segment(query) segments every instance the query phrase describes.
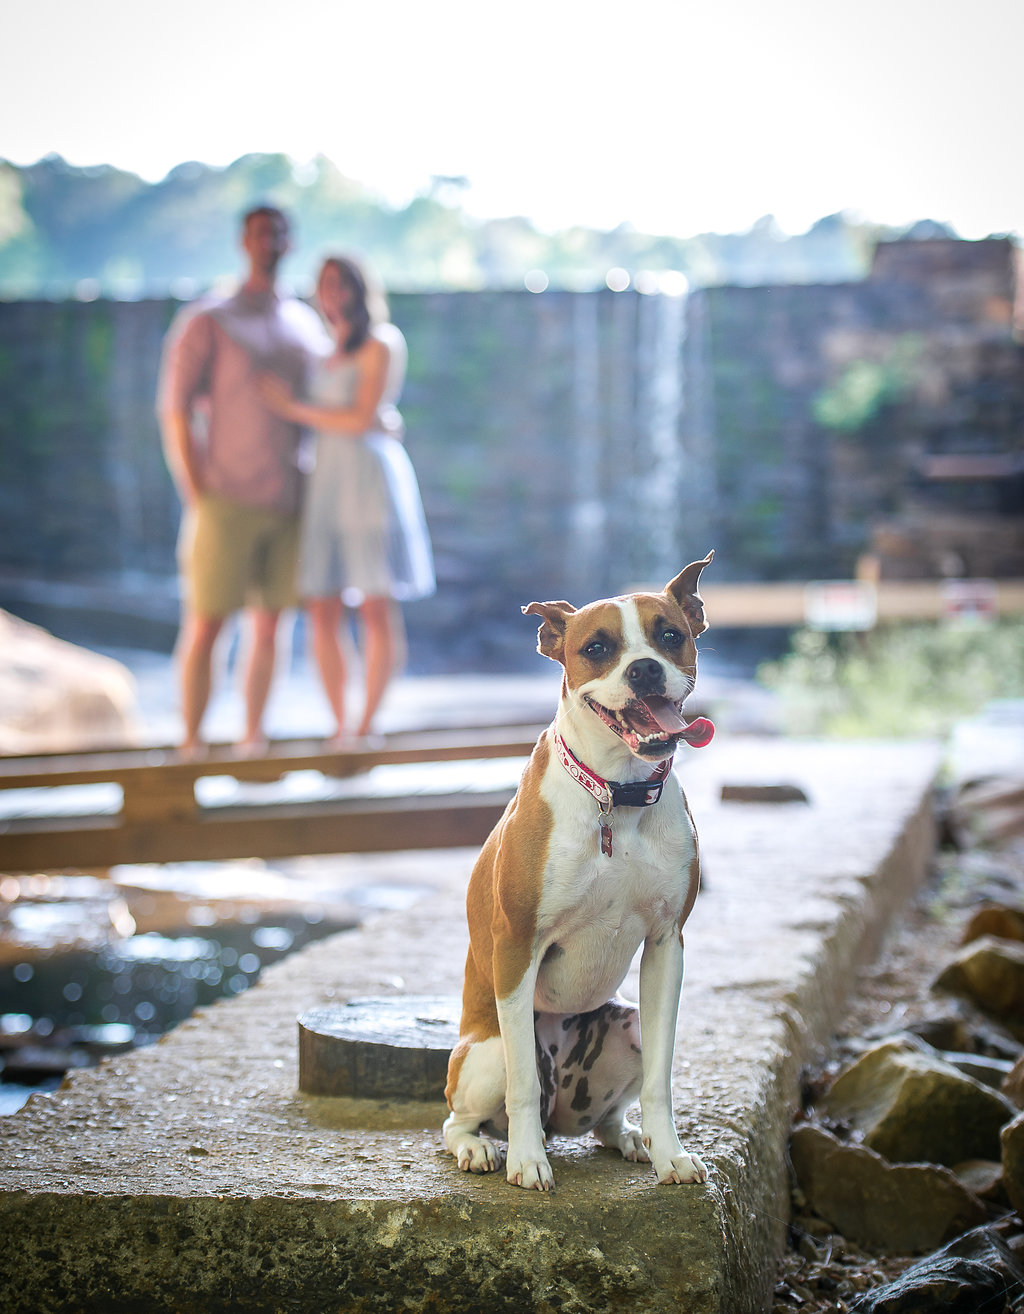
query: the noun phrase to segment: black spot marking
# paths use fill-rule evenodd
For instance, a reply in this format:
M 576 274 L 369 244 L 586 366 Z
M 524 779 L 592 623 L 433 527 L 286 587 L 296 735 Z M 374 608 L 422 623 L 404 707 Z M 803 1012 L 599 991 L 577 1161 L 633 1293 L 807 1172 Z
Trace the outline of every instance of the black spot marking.
M 607 1018 L 599 1016 L 597 1020 L 597 1034 L 593 1046 L 583 1062 L 584 1071 L 589 1071 L 600 1056 L 603 1049 L 605 1039 L 610 1028 L 610 1022 Z
M 591 1034 L 590 1023 L 594 1017 L 595 1013 L 579 1014 L 573 1019 L 578 1025 L 575 1043 L 566 1057 L 565 1062 L 567 1066 L 578 1067 L 583 1064 L 590 1044 Z
M 563 1089 L 568 1089 L 572 1083 L 573 1078 L 571 1072 L 567 1072 L 562 1079 L 561 1085 Z
M 589 1108 L 592 1102 L 589 1092 L 588 1078 L 581 1077 L 576 1087 L 570 1107 L 577 1112 L 581 1112 Z
M 537 1041 L 536 1046 L 536 1054 L 538 1073 L 541 1089 L 540 1109 L 542 1125 L 546 1123 L 555 1102 L 557 1089 L 555 1065 L 551 1057 Z

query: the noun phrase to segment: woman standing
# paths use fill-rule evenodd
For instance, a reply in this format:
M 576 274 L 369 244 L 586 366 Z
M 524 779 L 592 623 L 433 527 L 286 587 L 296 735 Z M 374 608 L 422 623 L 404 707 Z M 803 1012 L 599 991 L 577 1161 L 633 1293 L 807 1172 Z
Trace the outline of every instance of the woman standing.
M 345 708 L 346 662 L 342 631 L 346 604 L 359 605 L 363 631 L 364 707 L 354 735 L 366 737 L 398 660 L 402 630 L 397 603 L 431 595 L 435 586 L 431 548 L 415 473 L 401 440 L 405 428 L 396 407 L 404 379 L 408 351 L 402 334 L 389 320 L 383 297 L 373 297 L 360 266 L 347 257 L 326 258 L 317 282 L 317 302 L 335 337 L 335 350 L 314 369 L 308 401 L 295 398 L 284 380 L 264 375 L 260 385 L 264 403 L 281 416 L 315 430 L 315 464 L 307 484 L 300 541 L 299 588 L 311 619 L 313 652 L 336 723 L 335 743 L 347 743 Z

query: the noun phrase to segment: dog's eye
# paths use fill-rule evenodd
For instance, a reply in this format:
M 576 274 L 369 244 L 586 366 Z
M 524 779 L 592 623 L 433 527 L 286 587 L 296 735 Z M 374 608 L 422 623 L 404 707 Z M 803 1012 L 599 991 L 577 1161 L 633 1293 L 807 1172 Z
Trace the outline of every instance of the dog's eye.
M 583 648 L 583 655 L 590 659 L 595 660 L 607 654 L 609 650 L 608 645 L 604 642 L 600 640 L 593 640 Z
M 663 645 L 668 648 L 676 648 L 682 645 L 684 641 L 684 636 L 679 630 L 670 628 L 663 631 L 659 639 Z

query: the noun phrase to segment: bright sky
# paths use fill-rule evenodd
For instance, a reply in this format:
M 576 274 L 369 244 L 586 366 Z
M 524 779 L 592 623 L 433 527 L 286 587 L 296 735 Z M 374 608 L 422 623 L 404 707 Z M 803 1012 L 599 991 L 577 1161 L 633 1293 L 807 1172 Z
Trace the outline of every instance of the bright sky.
M 76 165 L 111 163 L 154 181 L 185 159 L 223 165 L 248 152 L 284 152 L 300 163 L 319 153 L 393 202 L 406 202 L 438 174 L 468 176 L 464 207 L 480 216 L 526 215 L 545 229 L 580 223 L 608 229 L 625 220 L 652 233 L 739 232 L 768 212 L 791 234 L 840 209 L 893 225 L 926 218 L 951 222 L 965 238 L 1024 229 L 1024 174 L 1018 153 L 1024 0 L 581 0 L 176 0 L 24 0 L 7 6 L 0 24 L 0 156 L 23 165 L 55 151 Z

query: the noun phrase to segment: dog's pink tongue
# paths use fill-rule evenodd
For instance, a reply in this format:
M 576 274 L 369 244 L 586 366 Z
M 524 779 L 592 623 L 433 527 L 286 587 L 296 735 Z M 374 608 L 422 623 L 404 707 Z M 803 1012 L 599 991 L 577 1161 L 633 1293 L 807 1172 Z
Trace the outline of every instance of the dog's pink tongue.
M 652 718 L 660 729 L 671 734 L 680 734 L 685 730 L 686 726 L 676 705 L 666 697 L 658 695 L 650 695 L 641 700 Z
M 651 716 L 661 730 L 682 739 L 695 748 L 703 747 L 710 743 L 714 733 L 714 724 L 707 718 L 699 717 L 687 724 L 683 719 L 679 710 L 673 702 L 663 696 L 651 695 L 641 700 Z
M 711 742 L 715 732 L 714 724 L 706 717 L 697 717 L 687 726 L 680 736 L 693 748 L 702 748 Z

